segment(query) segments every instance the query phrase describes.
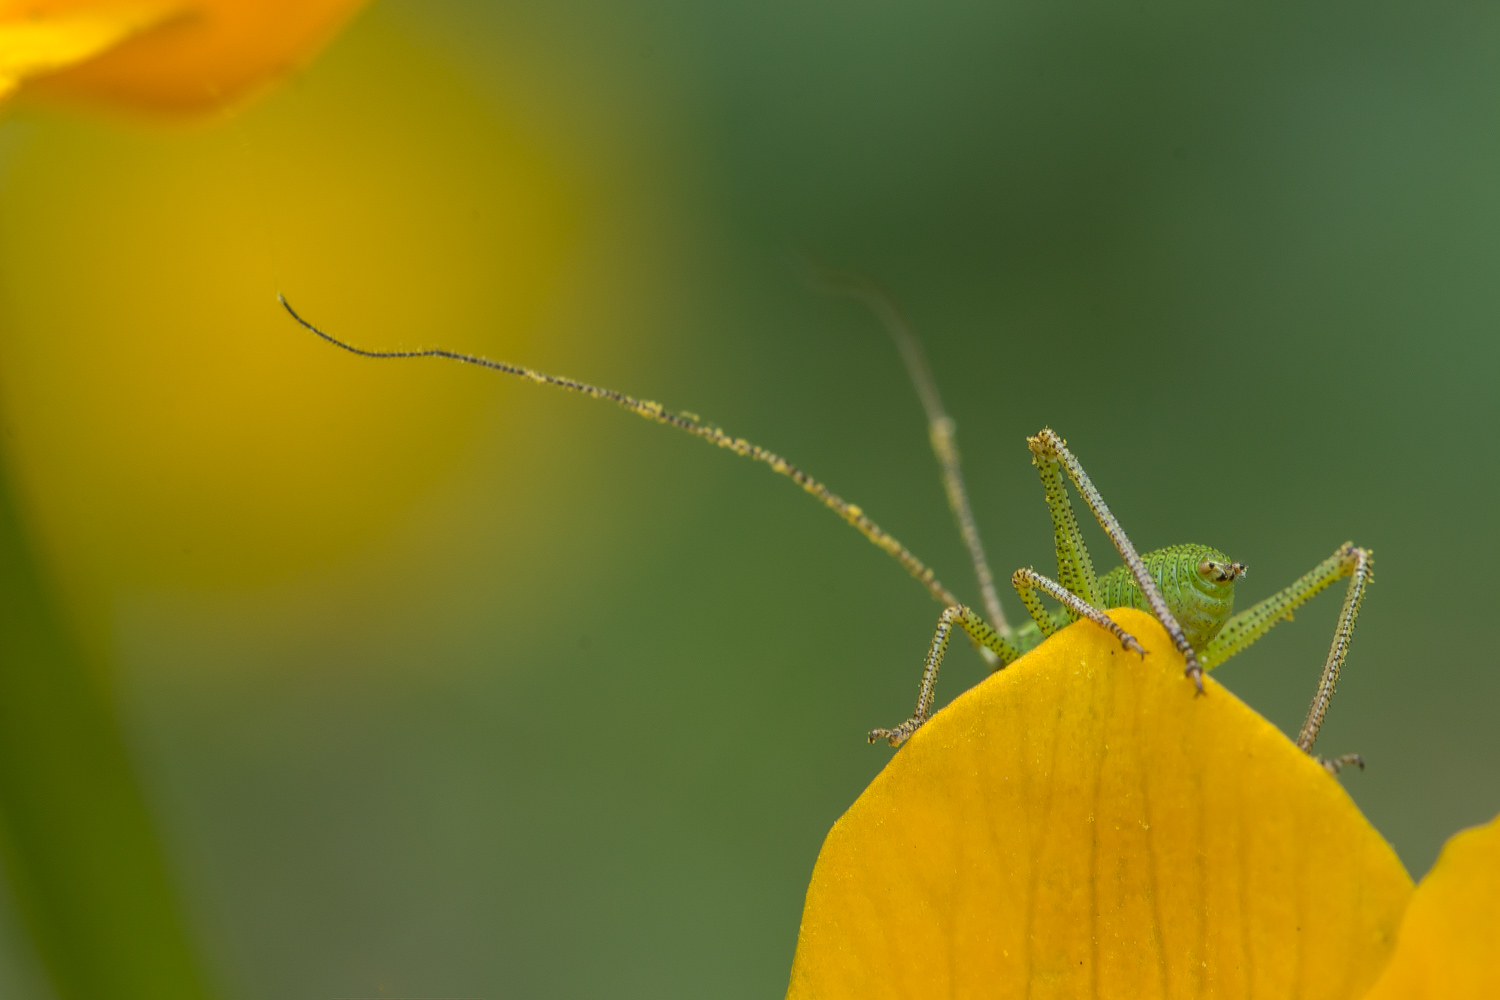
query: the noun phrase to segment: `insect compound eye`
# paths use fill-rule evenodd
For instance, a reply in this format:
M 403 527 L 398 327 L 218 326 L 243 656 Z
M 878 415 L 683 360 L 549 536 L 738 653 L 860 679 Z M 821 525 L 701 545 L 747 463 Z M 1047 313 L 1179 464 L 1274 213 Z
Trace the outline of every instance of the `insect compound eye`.
M 1210 559 L 1202 559 L 1197 567 L 1197 572 L 1206 579 L 1216 582 L 1222 582 L 1235 580 L 1244 575 L 1247 567 L 1239 563 L 1224 563 Z

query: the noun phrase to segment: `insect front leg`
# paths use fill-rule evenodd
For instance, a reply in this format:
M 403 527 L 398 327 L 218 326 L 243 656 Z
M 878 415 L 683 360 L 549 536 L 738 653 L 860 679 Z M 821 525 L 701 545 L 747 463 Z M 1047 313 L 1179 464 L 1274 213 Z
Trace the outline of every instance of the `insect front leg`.
M 1366 590 L 1373 577 L 1373 553 L 1348 542 L 1311 571 L 1283 590 L 1232 617 L 1204 651 L 1203 662 L 1208 667 L 1216 666 L 1255 642 L 1279 622 L 1290 619 L 1294 610 L 1340 578 L 1349 577 L 1349 582 L 1333 639 L 1309 711 L 1297 737 L 1298 746 L 1310 754 L 1324 719 L 1349 647 L 1358 613 Z M 1351 762 L 1363 768 L 1363 760 L 1351 753 L 1334 759 L 1319 759 L 1333 774 Z
M 1028 568 L 1022 568 L 1013 575 L 1012 582 L 1032 617 L 1044 635 L 1052 635 L 1059 626 L 1037 596 L 1037 590 L 1045 593 L 1062 603 L 1077 618 L 1086 618 L 1115 635 L 1125 648 L 1144 656 L 1145 652 L 1133 635 L 1127 632 L 1104 612 L 1083 600 L 1060 584 Z
M 1020 651 L 965 605 L 953 605 L 942 612 L 926 658 L 915 711 L 911 718 L 892 729 L 874 729 L 869 732 L 867 739 L 871 744 L 884 737 L 892 747 L 898 747 L 930 718 L 935 692 L 936 677 L 947 649 L 953 626 L 958 625 L 978 644 L 996 654 L 1002 664 L 1008 664 L 1020 657 Z

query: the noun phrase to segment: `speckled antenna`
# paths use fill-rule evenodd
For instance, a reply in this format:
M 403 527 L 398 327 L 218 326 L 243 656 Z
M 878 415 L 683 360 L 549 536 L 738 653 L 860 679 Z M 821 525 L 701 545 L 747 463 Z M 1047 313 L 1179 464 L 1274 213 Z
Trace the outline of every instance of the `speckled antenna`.
M 435 348 L 398 351 L 371 351 L 360 348 L 332 336 L 300 316 L 282 295 L 277 295 L 281 305 L 303 327 L 328 342 L 362 357 L 385 359 L 434 357 L 475 365 L 595 398 L 610 401 L 644 418 L 675 427 L 718 446 L 767 465 L 774 471 L 791 479 L 897 561 L 940 602 L 947 606 L 957 605 L 959 600 L 937 580 L 933 571 L 918 559 L 903 545 L 866 516 L 861 508 L 844 500 L 821 483 L 781 457 L 742 438 L 732 437 L 716 426 L 705 424 L 696 414 L 669 411 L 654 401 L 642 400 L 611 390 L 474 355 Z

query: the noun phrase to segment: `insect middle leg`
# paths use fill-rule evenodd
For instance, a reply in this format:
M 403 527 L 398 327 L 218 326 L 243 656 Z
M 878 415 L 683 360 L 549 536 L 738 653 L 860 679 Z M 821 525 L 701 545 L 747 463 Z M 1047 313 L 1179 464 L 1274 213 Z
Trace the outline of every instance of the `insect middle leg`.
M 942 612 L 926 658 L 915 711 L 911 718 L 892 729 L 874 729 L 869 732 L 867 739 L 871 744 L 884 737 L 892 747 L 898 747 L 930 718 L 935 692 L 936 678 L 947 649 L 953 628 L 956 624 L 980 646 L 993 652 L 1003 665 L 1011 663 L 1021 655 L 1020 650 L 965 605 L 953 605 Z
M 1348 542 L 1314 569 L 1283 590 L 1232 617 L 1204 650 L 1202 661 L 1206 669 L 1216 666 L 1255 642 L 1281 621 L 1290 619 L 1295 609 L 1340 578 L 1349 577 L 1349 583 L 1332 642 L 1311 704 L 1296 741 L 1299 747 L 1310 754 L 1328 709 L 1343 663 L 1347 657 L 1354 627 L 1365 592 L 1373 577 L 1373 553 Z M 1318 758 L 1325 767 L 1335 773 L 1346 764 L 1353 763 L 1363 768 L 1363 760 L 1356 754 L 1347 754 L 1332 759 Z

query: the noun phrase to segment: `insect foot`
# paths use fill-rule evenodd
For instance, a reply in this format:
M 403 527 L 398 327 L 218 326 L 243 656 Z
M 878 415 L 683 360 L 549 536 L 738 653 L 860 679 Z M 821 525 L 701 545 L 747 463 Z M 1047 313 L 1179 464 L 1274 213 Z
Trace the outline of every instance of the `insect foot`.
M 867 742 L 873 744 L 883 738 L 893 747 L 900 747 L 926 720 L 922 719 L 912 718 L 892 729 L 875 729 L 870 731 L 867 737 Z
M 1331 775 L 1338 775 L 1346 765 L 1355 764 L 1362 772 L 1366 766 L 1360 754 L 1354 753 L 1346 753 L 1333 758 L 1318 758 L 1319 763 Z
M 1125 650 L 1138 654 L 1142 660 L 1146 657 L 1146 651 L 1133 635 L 1125 630 L 1106 615 L 1101 614 L 1102 624 L 1111 634 L 1116 636 Z

